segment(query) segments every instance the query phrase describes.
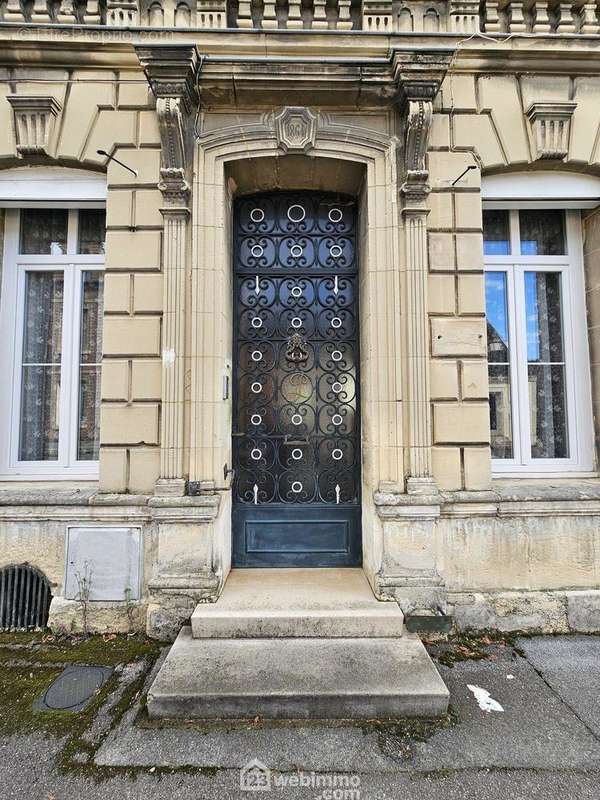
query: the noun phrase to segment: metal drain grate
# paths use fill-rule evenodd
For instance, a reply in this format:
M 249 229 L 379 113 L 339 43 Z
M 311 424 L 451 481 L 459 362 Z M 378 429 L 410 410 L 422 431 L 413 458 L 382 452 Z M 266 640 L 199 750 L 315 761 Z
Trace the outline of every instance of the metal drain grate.
M 40 573 L 32 567 L 25 565 L 18 565 L 4 568 L 0 570 L 0 630 L 8 631 L 13 630 L 30 630 L 36 628 L 44 628 L 47 623 L 51 598 L 50 586 L 48 580 Z

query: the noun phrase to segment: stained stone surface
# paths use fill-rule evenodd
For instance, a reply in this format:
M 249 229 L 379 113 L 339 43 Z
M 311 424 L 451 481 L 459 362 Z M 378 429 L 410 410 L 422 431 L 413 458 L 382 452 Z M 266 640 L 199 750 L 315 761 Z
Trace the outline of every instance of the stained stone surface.
M 311 569 L 293 568 L 289 569 L 234 569 L 230 573 L 221 596 L 215 604 L 199 604 L 192 615 L 191 624 L 194 638 L 228 638 L 309 637 L 378 637 L 391 638 L 402 636 L 404 617 L 397 603 L 377 601 L 363 569 Z

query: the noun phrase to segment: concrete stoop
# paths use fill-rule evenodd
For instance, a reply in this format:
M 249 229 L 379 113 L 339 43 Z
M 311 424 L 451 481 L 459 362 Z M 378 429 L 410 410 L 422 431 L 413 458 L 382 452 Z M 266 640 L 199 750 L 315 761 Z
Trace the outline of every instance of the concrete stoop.
M 359 719 L 442 716 L 448 709 L 448 691 L 420 640 L 404 631 L 402 613 L 395 603 L 380 603 L 373 595 L 362 570 L 243 570 L 233 571 L 217 604 L 197 606 L 190 625 L 182 629 L 149 691 L 147 703 L 149 716 L 158 718 L 238 719 L 260 717 L 276 719 Z

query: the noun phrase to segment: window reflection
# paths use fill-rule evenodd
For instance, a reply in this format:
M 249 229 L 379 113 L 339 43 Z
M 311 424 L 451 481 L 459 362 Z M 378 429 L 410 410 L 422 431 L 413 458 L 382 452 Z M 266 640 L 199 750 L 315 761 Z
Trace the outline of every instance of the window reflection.
M 525 272 L 525 306 L 527 337 L 528 378 L 531 442 L 531 455 L 535 458 L 565 458 L 569 456 L 566 407 L 565 365 L 564 361 L 561 305 L 560 274 L 553 272 Z
M 483 229 L 484 251 L 484 255 L 510 255 L 510 237 L 509 212 L 501 210 L 487 210 L 483 212 Z
M 564 255 L 566 251 L 565 245 L 564 212 L 559 210 L 539 210 L 520 210 L 519 215 L 520 239 L 520 249 L 522 255 L 537 256 L 547 255 L 551 256 Z
M 486 302 L 488 363 L 491 441 L 492 457 L 497 458 L 513 458 L 511 406 L 510 360 L 507 292 L 507 272 L 487 272 L 486 277 Z

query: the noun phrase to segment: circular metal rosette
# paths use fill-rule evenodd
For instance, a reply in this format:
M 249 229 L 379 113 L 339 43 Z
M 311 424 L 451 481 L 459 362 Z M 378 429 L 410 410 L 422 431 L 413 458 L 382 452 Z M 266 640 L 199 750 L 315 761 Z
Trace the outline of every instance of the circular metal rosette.
M 319 314 L 317 325 L 318 334 L 323 338 L 327 339 L 336 340 L 342 338 L 350 338 L 354 336 L 355 330 L 355 324 L 354 315 L 346 309 L 327 309 Z
M 257 341 L 253 342 L 246 342 L 240 345 L 239 350 L 239 363 L 242 370 L 251 372 L 264 371 L 270 371 L 274 369 L 276 361 L 276 349 L 270 342 L 262 341 Z
M 310 466 L 314 468 L 315 461 L 314 446 L 309 442 L 305 442 L 301 439 L 297 440 L 292 439 L 290 444 L 282 440 L 279 446 L 279 463 L 283 468 L 292 470 L 306 468 Z
M 355 416 L 354 409 L 348 405 L 336 405 L 320 406 L 318 414 L 318 421 L 319 431 L 324 434 L 330 436 L 343 436 L 350 435 L 354 432 Z
M 308 374 L 298 371 L 294 371 L 283 376 L 280 382 L 279 389 L 279 394 L 286 402 L 296 406 L 309 402 L 313 396 L 315 387 L 311 378 Z
M 239 468 L 235 480 L 235 492 L 238 499 L 242 502 L 252 504 L 262 504 L 275 501 L 277 484 L 276 479 L 272 473 L 266 470 L 255 469 L 249 470 Z
M 263 470 L 272 468 L 275 463 L 275 448 L 274 443 L 270 439 L 258 437 L 245 437 L 239 440 L 238 449 L 238 462 L 243 469 L 251 470 Z
M 279 428 L 282 433 L 289 435 L 290 439 L 295 440 L 306 436 L 308 433 L 313 431 L 315 426 L 315 413 L 313 408 L 307 404 L 295 405 L 288 404 L 281 407 L 279 413 Z
M 352 440 L 347 438 L 341 438 L 336 436 L 324 439 L 319 442 L 318 462 L 321 467 L 326 469 L 335 467 L 346 468 L 354 466 L 355 458 L 355 446 Z
M 319 243 L 318 256 L 319 266 L 329 269 L 347 269 L 354 266 L 354 248 L 350 239 L 343 237 L 323 237 Z
M 302 343 L 302 361 L 289 360 L 290 352 L 290 346 L 289 337 L 279 345 L 278 364 L 279 369 L 285 373 L 292 372 L 307 372 L 313 369 L 315 365 L 315 355 L 314 348 L 301 333 Z M 287 329 L 283 335 L 288 336 Z
M 308 308 L 315 302 L 315 290 L 312 281 L 305 278 L 297 278 L 288 278 L 281 280 L 279 287 L 279 301 L 281 306 L 295 309 Z
M 317 478 L 314 471 L 295 468 L 282 472 L 279 478 L 279 496 L 282 501 L 288 503 L 306 503 L 314 500 L 317 493 Z
M 238 402 L 249 407 L 262 407 L 268 403 L 272 403 L 275 395 L 275 382 L 272 374 L 259 373 L 243 373 L 239 379 L 239 398 Z
M 273 266 L 277 256 L 275 243 L 272 238 L 265 236 L 249 236 L 242 239 L 239 245 L 239 263 L 242 269 L 247 270 L 258 270 L 268 268 Z
M 274 204 L 272 200 L 267 198 L 254 198 L 247 201 L 242 201 L 239 207 L 239 216 L 237 222 L 243 233 L 252 234 L 262 234 L 267 233 L 273 230 L 275 223 L 275 215 Z
M 279 331 L 282 336 L 288 336 L 297 333 L 305 337 L 309 337 L 315 334 L 315 322 L 313 313 L 307 309 L 302 308 L 298 309 L 289 308 L 291 309 L 283 309 L 279 321 Z
M 325 199 L 320 202 L 317 211 L 318 226 L 321 231 L 325 233 L 334 233 L 338 234 L 350 232 L 353 228 L 354 222 L 354 201 L 341 198 L 336 201 Z
M 275 315 L 271 309 L 262 308 L 264 309 L 247 309 L 241 313 L 239 327 L 239 336 L 244 339 L 250 339 L 257 340 L 265 338 L 270 338 L 275 334 L 277 327 L 277 323 Z
M 348 342 L 328 342 L 319 348 L 318 360 L 320 365 L 323 370 L 336 373 L 350 371 L 355 367 L 355 356 L 353 347 Z
M 343 373 L 338 376 L 327 373 L 320 377 L 318 383 L 318 395 L 321 400 L 327 403 L 337 404 L 342 403 L 346 404 L 354 402 L 356 395 L 356 385 L 353 375 L 348 373 Z
M 278 205 L 277 219 L 279 230 L 286 233 L 306 233 L 313 230 L 315 223 L 314 201 L 309 195 L 301 195 L 291 196 L 283 195 L 280 199 Z
M 318 283 L 318 300 L 321 306 L 328 308 L 333 307 L 337 308 L 350 307 L 354 302 L 355 293 L 354 284 L 354 279 L 350 277 L 346 277 L 341 276 L 322 278 Z
M 250 435 L 257 435 L 270 433 L 274 431 L 276 423 L 276 412 L 272 405 L 264 405 L 261 403 L 253 403 L 251 399 L 245 406 L 242 402 L 240 405 L 239 415 L 240 427 Z
M 279 244 L 278 261 L 280 267 L 292 269 L 306 269 L 314 266 L 315 258 L 315 249 L 314 240 L 310 238 L 301 236 L 285 236 Z
M 256 276 L 251 276 L 244 279 L 241 283 L 240 288 L 239 299 L 242 306 L 258 311 L 263 308 L 269 308 L 273 306 L 276 300 L 276 284 L 274 280 L 267 278 Z
M 320 472 L 318 478 L 318 488 L 320 500 L 327 503 L 344 504 L 357 501 L 357 488 L 354 471 L 351 469 L 346 469 L 337 467 L 333 469 L 325 469 Z

